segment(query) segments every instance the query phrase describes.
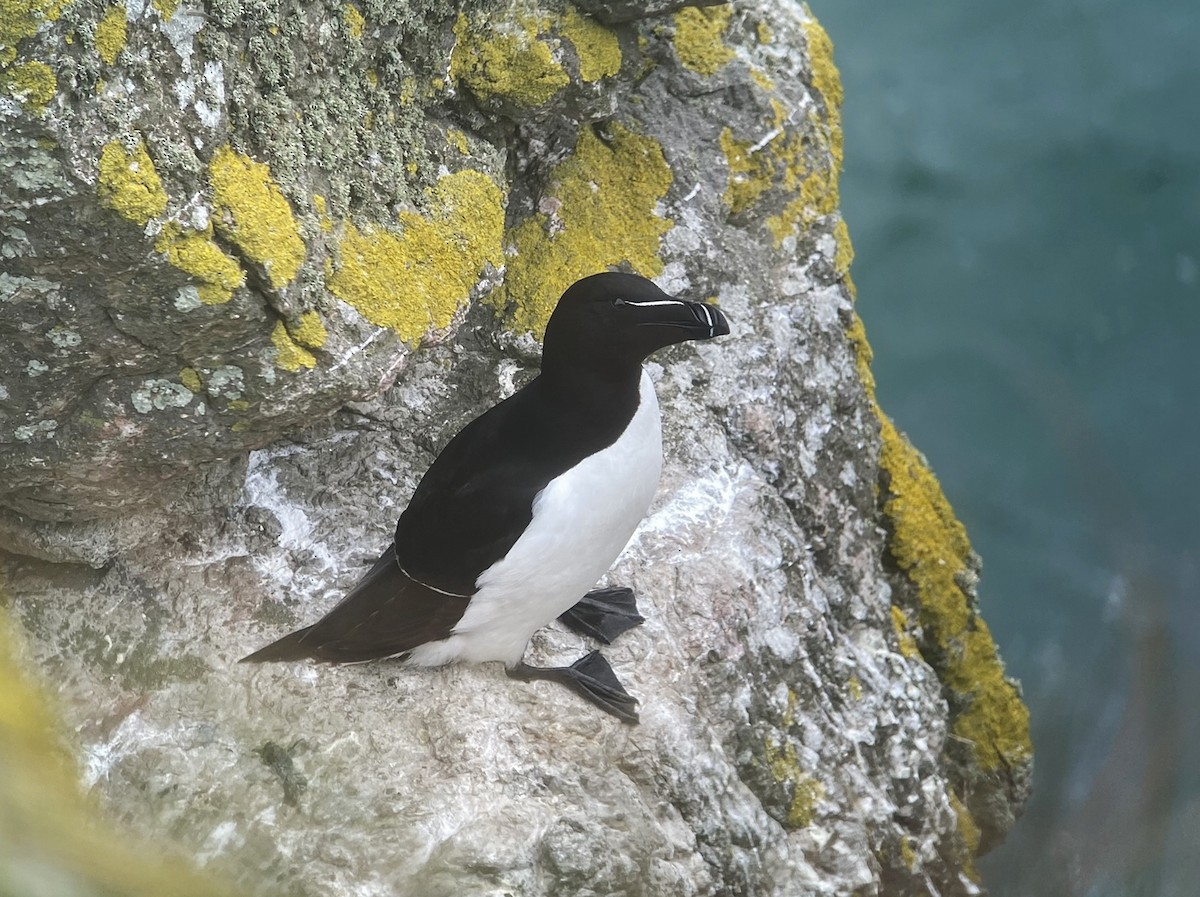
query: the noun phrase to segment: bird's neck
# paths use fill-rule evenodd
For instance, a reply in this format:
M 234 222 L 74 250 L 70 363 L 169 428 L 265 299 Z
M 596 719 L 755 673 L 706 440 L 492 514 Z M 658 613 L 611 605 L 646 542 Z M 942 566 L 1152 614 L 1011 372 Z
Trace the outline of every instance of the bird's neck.
M 598 410 L 609 407 L 637 406 L 643 367 L 638 362 L 617 364 L 611 363 L 587 364 L 544 364 L 539 379 L 550 394 L 581 408 Z

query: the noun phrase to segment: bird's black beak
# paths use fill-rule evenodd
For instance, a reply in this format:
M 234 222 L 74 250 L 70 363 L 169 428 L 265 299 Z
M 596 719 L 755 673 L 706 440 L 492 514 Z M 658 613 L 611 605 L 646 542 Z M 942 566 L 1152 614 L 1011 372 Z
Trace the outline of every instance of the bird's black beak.
M 673 342 L 681 342 L 687 340 L 706 340 L 731 333 L 728 322 L 722 311 L 716 305 L 679 299 L 665 299 L 654 301 L 630 301 L 623 303 L 631 306 L 642 319 L 637 322 L 641 326 L 663 327 L 681 331 Z

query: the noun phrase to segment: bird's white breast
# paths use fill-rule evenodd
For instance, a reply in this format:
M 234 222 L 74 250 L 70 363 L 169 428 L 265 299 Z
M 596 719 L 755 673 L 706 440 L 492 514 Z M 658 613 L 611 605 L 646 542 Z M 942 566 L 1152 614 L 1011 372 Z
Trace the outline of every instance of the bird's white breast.
M 534 500 L 532 521 L 506 556 L 483 572 L 477 581 L 477 591 L 450 639 L 421 646 L 412 652 L 411 662 L 430 666 L 457 660 L 472 662 L 501 660 L 511 665 L 519 661 L 532 634 L 575 604 L 600 579 L 620 553 L 647 512 L 657 488 L 662 461 L 660 412 L 653 384 L 643 370 L 640 383 L 638 408 L 626 429 L 612 445 L 588 457 L 549 482 Z

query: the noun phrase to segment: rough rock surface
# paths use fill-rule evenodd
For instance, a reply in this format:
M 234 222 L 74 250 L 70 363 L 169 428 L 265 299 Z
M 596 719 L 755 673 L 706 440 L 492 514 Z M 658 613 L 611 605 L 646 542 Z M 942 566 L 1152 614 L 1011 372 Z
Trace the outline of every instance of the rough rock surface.
M 827 36 L 801 3 L 760 0 L 697 8 L 659 2 L 629 22 L 630 3 L 446 2 L 297 4 L 266 0 L 96 5 L 0 0 L 0 443 L 0 534 L 13 610 L 82 747 L 85 780 L 132 829 L 165 836 L 247 892 L 297 894 L 957 894 L 977 891 L 971 857 L 1002 839 L 1025 800 L 1031 758 L 1026 713 L 975 607 L 978 561 L 925 463 L 875 405 L 864 331 L 853 309 L 850 238 L 837 210 L 841 92 Z M 642 704 L 642 725 L 626 728 L 554 685 L 510 683 L 495 666 L 412 672 L 392 665 L 239 667 L 235 659 L 331 605 L 382 547 L 421 473 L 455 430 L 536 370 L 537 339 L 558 293 L 577 277 L 623 263 L 683 295 L 719 298 L 735 329 L 729 339 L 666 351 L 651 365 L 664 411 L 667 460 L 659 500 L 609 578 L 638 589 L 648 622 L 604 652 Z M 535 638 L 534 658 L 568 662 L 590 646 L 555 627 Z

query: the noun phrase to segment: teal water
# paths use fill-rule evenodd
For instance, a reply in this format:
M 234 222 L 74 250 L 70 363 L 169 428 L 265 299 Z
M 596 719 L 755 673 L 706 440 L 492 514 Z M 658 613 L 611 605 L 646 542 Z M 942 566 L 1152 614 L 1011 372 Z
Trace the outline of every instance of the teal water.
M 812 4 L 833 38 L 846 89 L 843 205 L 858 254 L 853 271 L 871 344 L 882 405 L 928 457 L 984 560 L 982 607 L 1012 672 L 1024 683 L 1037 754 L 1033 799 L 1008 841 L 980 864 L 994 895 L 1180 895 L 1200 894 L 1200 368 L 1200 4 L 1193 0 L 1063 0 L 897 4 L 834 0 Z

